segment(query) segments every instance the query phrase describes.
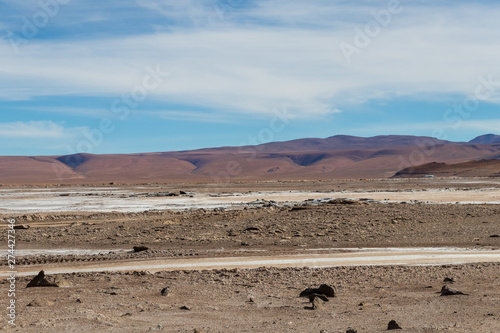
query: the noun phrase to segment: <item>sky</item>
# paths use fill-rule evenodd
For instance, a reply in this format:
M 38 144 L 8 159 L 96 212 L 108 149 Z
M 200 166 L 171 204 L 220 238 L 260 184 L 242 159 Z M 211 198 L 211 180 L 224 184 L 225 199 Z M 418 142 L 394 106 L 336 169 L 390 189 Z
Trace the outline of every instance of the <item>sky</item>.
M 391 0 L 387 1 L 293 0 L 85 0 L 0 0 L 0 155 L 63 155 L 81 152 L 99 154 L 174 151 L 209 147 L 245 145 L 312 137 L 324 138 L 340 134 L 366 137 L 389 134 L 430 136 L 453 141 L 468 141 L 479 135 L 500 132 L 500 19 L 500 3 L 492 1 Z

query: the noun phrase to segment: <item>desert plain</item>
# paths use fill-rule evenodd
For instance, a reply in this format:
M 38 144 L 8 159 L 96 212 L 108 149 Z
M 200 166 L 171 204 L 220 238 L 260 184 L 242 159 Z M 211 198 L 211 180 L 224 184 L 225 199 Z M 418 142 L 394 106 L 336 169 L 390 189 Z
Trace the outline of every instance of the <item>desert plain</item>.
M 333 332 L 386 332 L 390 321 L 395 320 L 403 332 L 500 332 L 500 180 L 496 178 L 375 179 L 239 182 L 220 184 L 198 183 L 174 184 L 97 184 L 81 186 L 5 186 L 0 188 L 0 254 L 2 258 L 0 290 L 3 312 L 0 330 L 16 332 Z M 7 279 L 13 269 L 16 273 L 16 327 L 8 323 L 7 311 L 10 283 Z M 16 263 L 14 269 L 7 267 L 8 220 L 16 220 Z M 323 284 L 333 287 L 336 297 L 298 297 L 306 288 L 317 288 Z M 50 283 L 58 286 L 25 288 L 42 269 Z M 464 294 L 442 296 L 442 286 Z

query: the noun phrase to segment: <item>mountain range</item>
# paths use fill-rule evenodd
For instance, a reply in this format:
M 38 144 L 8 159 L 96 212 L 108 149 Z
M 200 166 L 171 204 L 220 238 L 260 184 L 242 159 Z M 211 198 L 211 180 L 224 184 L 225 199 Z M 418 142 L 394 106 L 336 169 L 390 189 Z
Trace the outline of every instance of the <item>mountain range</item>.
M 412 176 L 412 170 L 428 173 L 434 172 L 431 163 L 441 166 L 472 161 L 500 159 L 500 135 L 486 134 L 467 142 L 456 142 L 441 140 L 432 137 L 391 135 L 379 136 L 365 138 L 345 135 L 338 135 L 323 139 L 314 138 L 268 143 L 252 146 L 210 148 L 186 151 L 111 155 L 78 154 L 62 156 L 8 156 L 0 157 L 0 184 L 47 184 L 98 183 L 213 182 L 300 179 L 359 178 L 389 178 L 404 170 L 399 176 Z M 428 164 L 424 171 L 415 169 L 415 167 Z

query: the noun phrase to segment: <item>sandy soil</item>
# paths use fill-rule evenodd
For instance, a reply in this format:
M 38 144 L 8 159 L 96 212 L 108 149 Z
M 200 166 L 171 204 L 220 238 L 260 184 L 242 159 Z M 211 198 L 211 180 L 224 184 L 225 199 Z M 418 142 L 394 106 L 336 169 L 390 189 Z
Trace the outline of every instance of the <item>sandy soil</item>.
M 0 219 L 15 218 L 18 224 L 30 225 L 29 229 L 16 231 L 19 270 L 32 273 L 45 268 L 49 273 L 68 268 L 74 271 L 61 275 L 72 285 L 59 288 L 25 288 L 30 277 L 17 276 L 17 328 L 11 328 L 5 319 L 0 322 L 0 331 L 37 332 L 150 332 L 346 332 L 350 326 L 360 332 L 386 332 L 388 322 L 394 318 L 406 332 L 500 332 L 500 264 L 497 259 L 500 248 L 500 206 L 497 202 L 498 181 L 483 179 L 436 180 L 369 180 L 318 182 L 229 183 L 228 187 L 147 185 L 143 187 L 95 188 L 59 188 L 56 194 L 53 189 L 31 188 L 8 188 L 0 191 L 0 207 L 4 209 Z M 36 197 L 51 200 L 82 199 L 91 191 L 99 193 L 95 199 L 114 199 L 127 194 L 132 202 L 149 198 L 147 194 L 181 190 L 196 193 L 175 197 L 153 197 L 154 200 L 183 200 L 197 202 L 197 196 L 229 203 L 231 209 L 215 209 L 199 206 L 186 210 L 162 210 L 133 212 L 37 211 L 4 212 L 8 202 L 29 205 Z M 324 283 L 337 287 L 337 296 L 313 311 L 307 298 L 298 298 L 302 290 Z M 129 272 L 75 272 L 86 267 L 123 267 L 134 263 Z M 439 296 L 445 278 L 454 278 L 448 285 L 469 295 Z M 291 267 L 253 268 L 262 265 L 274 266 L 269 260 L 278 260 L 275 266 L 314 266 L 321 260 L 336 267 L 323 268 Z M 452 202 L 490 202 L 483 204 L 425 203 L 453 197 Z M 2 303 L 7 297 L 9 283 L 2 277 L 0 288 Z M 316 198 L 357 197 L 377 200 L 306 200 Z M 231 270 L 214 267 L 213 262 L 225 264 L 231 261 L 240 268 Z M 186 263 L 177 267 L 150 267 L 148 263 Z M 7 244 L 5 223 L 0 231 L 0 244 Z M 134 253 L 132 246 L 145 245 L 150 250 Z M 264 192 L 275 192 L 282 199 L 265 196 Z M 301 193 L 295 200 L 290 200 L 289 191 Z M 247 203 L 242 194 L 261 201 Z M 367 251 L 351 251 L 359 247 L 378 249 Z M 2 275 L 9 270 L 2 258 Z M 169 286 L 168 296 L 161 296 L 161 290 Z M 464 263 L 464 256 L 479 263 Z M 441 257 L 447 263 L 427 260 Z M 455 248 L 455 257 L 450 259 L 450 248 Z M 293 264 L 292 259 L 303 260 L 300 265 Z M 439 264 L 428 267 L 414 264 Z M 481 254 L 497 256 L 488 259 Z

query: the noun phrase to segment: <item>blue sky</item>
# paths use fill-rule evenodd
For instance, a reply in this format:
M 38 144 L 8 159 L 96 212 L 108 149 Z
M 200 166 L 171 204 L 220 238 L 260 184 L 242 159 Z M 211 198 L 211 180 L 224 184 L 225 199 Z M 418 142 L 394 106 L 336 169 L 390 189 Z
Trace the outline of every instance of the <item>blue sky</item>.
M 287 140 L 306 137 L 326 137 L 339 134 L 366 136 L 397 134 L 433 136 L 448 140 L 467 141 L 480 134 L 499 133 L 500 75 L 500 21 L 500 4 L 487 1 L 437 1 L 239 0 L 164 0 L 110 1 L 42 0 L 0 1 L 0 155 L 62 155 L 76 152 L 121 153 L 167 151 Z

